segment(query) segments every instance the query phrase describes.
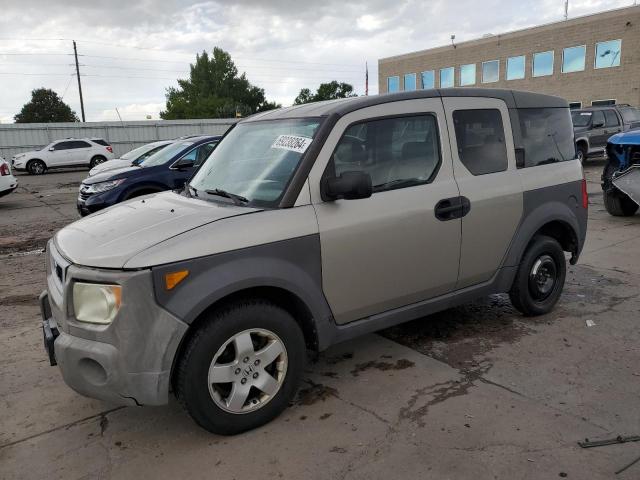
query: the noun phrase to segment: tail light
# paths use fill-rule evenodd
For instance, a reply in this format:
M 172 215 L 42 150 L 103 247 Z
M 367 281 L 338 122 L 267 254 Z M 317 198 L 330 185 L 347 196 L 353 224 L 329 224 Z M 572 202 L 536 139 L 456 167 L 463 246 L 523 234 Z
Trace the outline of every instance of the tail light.
M 4 163 L 0 164 L 0 176 L 5 176 L 10 175 L 10 172 L 8 164 L 3 162 Z
M 108 146 L 106 147 L 107 151 L 110 151 L 108 152 L 113 153 L 113 149 L 112 146 Z
M 582 192 L 582 205 L 584 209 L 588 209 L 588 201 L 587 184 L 586 179 L 583 178 L 581 186 Z

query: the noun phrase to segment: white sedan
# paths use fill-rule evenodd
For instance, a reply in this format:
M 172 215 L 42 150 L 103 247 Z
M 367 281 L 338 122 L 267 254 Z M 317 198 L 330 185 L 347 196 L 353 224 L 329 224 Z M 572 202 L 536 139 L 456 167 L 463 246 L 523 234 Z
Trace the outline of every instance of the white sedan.
M 11 169 L 9 163 L 5 161 L 1 156 L 0 158 L 0 197 L 4 196 L 10 193 L 16 189 L 18 185 L 18 181 L 12 174 Z

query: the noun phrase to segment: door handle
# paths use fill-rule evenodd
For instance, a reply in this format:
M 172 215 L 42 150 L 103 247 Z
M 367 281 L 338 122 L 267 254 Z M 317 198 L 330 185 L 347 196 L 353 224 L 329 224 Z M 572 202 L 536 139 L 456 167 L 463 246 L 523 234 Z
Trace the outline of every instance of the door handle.
M 470 203 L 469 199 L 463 196 L 459 196 L 441 200 L 437 203 L 434 209 L 434 213 L 437 219 L 442 221 L 446 221 L 464 217 L 470 210 Z

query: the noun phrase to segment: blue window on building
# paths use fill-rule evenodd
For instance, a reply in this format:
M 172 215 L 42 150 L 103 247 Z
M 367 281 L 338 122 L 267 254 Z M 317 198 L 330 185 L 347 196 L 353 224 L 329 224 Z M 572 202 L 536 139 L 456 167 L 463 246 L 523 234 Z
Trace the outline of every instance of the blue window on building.
M 610 41 L 596 43 L 595 52 L 595 68 L 605 68 L 620 66 L 621 48 L 621 40 L 612 40 Z
M 411 73 L 409 74 L 405 74 L 404 77 L 404 89 L 405 91 L 409 91 L 416 90 L 416 75 L 415 73 Z
M 491 83 L 499 81 L 499 60 L 491 60 L 493 61 L 482 62 L 482 83 Z
M 463 86 L 474 85 L 476 82 L 476 64 L 469 64 L 460 66 L 460 85 Z
M 455 70 L 454 67 L 448 67 L 440 70 L 440 88 L 447 88 L 454 87 Z
M 390 93 L 399 91 L 400 86 L 399 83 L 399 76 L 392 76 L 387 78 L 387 91 Z
M 428 70 L 430 71 L 425 71 L 421 73 L 422 84 L 422 88 L 424 89 L 428 89 L 435 88 L 435 72 L 432 70 Z
M 525 79 L 525 56 L 523 55 L 521 56 L 510 57 L 507 59 L 506 74 L 506 80 L 510 80 Z
M 547 51 L 533 54 L 533 66 L 532 68 L 534 77 L 548 76 L 553 74 L 554 52 L 552 51 Z
M 562 70 L 563 74 L 564 73 L 576 72 L 585 70 L 585 66 L 586 46 L 577 46 L 563 49 Z

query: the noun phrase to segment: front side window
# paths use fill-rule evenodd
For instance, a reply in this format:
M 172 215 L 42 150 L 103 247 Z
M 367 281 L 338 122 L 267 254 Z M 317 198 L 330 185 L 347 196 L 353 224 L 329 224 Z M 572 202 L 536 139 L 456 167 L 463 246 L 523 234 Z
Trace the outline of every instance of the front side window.
M 619 126 L 619 121 L 618 117 L 615 112 L 616 111 L 610 110 L 605 110 L 604 114 L 605 116 L 605 127 L 612 127 Z
M 455 72 L 454 67 L 448 67 L 440 70 L 440 88 L 449 88 L 454 87 L 454 82 Z
M 592 127 L 595 128 L 602 128 L 605 124 L 605 120 L 604 113 L 599 110 L 594 112 L 592 119 Z
M 399 83 L 399 76 L 392 76 L 387 78 L 387 90 L 390 94 L 391 93 L 399 91 L 400 86 Z
M 504 130 L 501 113 L 496 109 L 479 109 L 477 110 L 458 110 L 453 112 L 453 116 L 459 159 L 473 175 L 481 175 L 505 171 L 508 164 Z
M 533 64 L 532 68 L 534 77 L 548 76 L 553 74 L 554 51 L 548 51 L 546 52 L 535 53 L 533 56 Z
M 562 72 L 567 73 L 576 72 L 585 70 L 585 66 L 586 46 L 577 46 L 575 47 L 565 48 L 563 51 Z
M 421 73 L 422 84 L 422 88 L 425 89 L 430 89 L 435 88 L 435 72 L 432 70 L 428 70 L 430 71 L 425 71 Z
M 416 90 L 416 75 L 415 73 L 411 73 L 409 74 L 405 74 L 404 77 L 404 90 L 407 91 L 411 91 Z
M 483 62 L 482 67 L 482 83 L 491 83 L 499 81 L 499 60 L 492 60 L 494 61 Z
M 524 160 L 524 167 L 530 167 L 575 159 L 575 149 L 572 116 L 568 108 L 533 108 L 531 109 L 518 109 L 519 120 L 525 153 Z M 573 117 L 581 118 L 578 112 L 574 112 Z
M 474 85 L 476 82 L 476 64 L 469 64 L 460 66 L 460 85 L 463 86 Z
M 207 192 L 221 191 L 247 198 L 247 203 L 268 208 L 277 206 L 298 167 L 302 157 L 311 144 L 320 124 L 320 119 L 314 118 L 258 121 L 237 124 L 216 147 L 189 184 L 190 192 L 200 198 L 219 201 L 221 197 L 209 194 Z
M 595 68 L 605 68 L 616 67 L 620 65 L 621 49 L 621 40 L 612 40 L 610 41 L 596 43 L 595 52 Z
M 420 185 L 431 181 L 440 163 L 440 153 L 436 117 L 430 113 L 417 116 L 399 117 L 373 120 L 352 125 L 345 132 L 335 149 L 328 167 L 331 174 L 339 175 L 348 171 L 363 171 L 371 176 L 374 192 L 383 191 Z
M 525 79 L 525 55 L 522 56 L 508 57 L 507 62 L 506 80 L 510 80 Z
M 68 141 L 66 142 L 62 142 L 58 143 L 53 146 L 53 149 L 57 151 L 60 150 L 65 150 L 73 148 L 72 146 L 73 142 Z

